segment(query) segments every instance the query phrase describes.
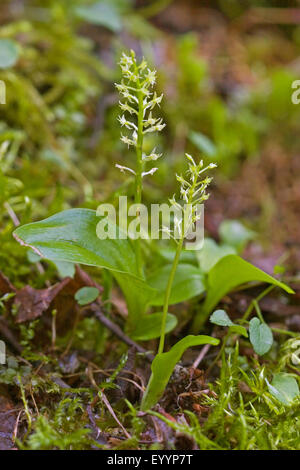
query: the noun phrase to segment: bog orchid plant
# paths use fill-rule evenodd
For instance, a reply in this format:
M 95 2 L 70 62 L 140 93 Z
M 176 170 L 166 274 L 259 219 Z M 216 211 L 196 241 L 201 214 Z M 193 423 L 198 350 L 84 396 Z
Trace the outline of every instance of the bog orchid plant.
M 126 333 L 136 341 L 146 341 L 151 339 L 160 338 L 157 354 L 151 366 L 152 373 L 142 401 L 141 410 L 146 410 L 154 406 L 162 395 L 176 365 L 187 348 L 203 344 L 218 345 L 218 340 L 209 336 L 197 335 L 214 308 L 223 296 L 239 285 L 254 281 L 271 284 L 280 287 L 291 294 L 291 288 L 248 263 L 238 256 L 235 251 L 218 256 L 209 269 L 205 269 L 200 256 L 200 266 L 182 261 L 181 255 L 184 249 L 185 239 L 190 228 L 199 222 L 198 206 L 204 203 L 208 197 L 207 189 L 212 179 L 205 174 L 215 166 L 215 164 L 204 165 L 202 160 L 197 164 L 190 154 L 186 154 L 188 168 L 186 176 L 176 176 L 180 186 L 180 199 L 172 198 L 170 202 L 174 209 L 178 209 L 179 216 L 175 215 L 173 232 L 166 229 L 177 244 L 173 261 L 146 276 L 147 268 L 151 262 L 143 252 L 140 238 L 132 240 L 119 236 L 121 232 L 115 221 L 108 218 L 106 223 L 117 233 L 117 237 L 101 239 L 97 236 L 97 226 L 104 216 L 93 210 L 85 209 L 73 209 L 64 211 L 42 221 L 19 227 L 14 233 L 15 238 L 22 244 L 31 248 L 43 258 L 55 261 L 61 261 L 96 266 L 110 271 L 123 292 L 128 308 L 128 319 L 125 326 Z M 157 171 L 156 167 L 150 166 L 162 156 L 154 149 L 148 156 L 144 151 L 144 139 L 146 134 L 162 131 L 165 126 L 161 118 L 153 116 L 155 108 L 162 103 L 162 95 L 158 96 L 154 89 L 157 73 L 149 68 L 144 58 L 139 64 L 132 50 L 129 55 L 123 53 L 120 63 L 123 79 L 116 87 L 122 96 L 120 107 L 122 112 L 118 119 L 122 129 L 121 139 L 128 147 L 133 146 L 136 154 L 136 163 L 135 168 L 117 165 L 120 170 L 135 176 L 135 202 L 138 208 L 142 205 L 143 179 Z M 192 321 L 192 335 L 186 336 L 165 352 L 165 335 L 176 327 L 177 318 L 168 312 L 169 306 L 195 297 L 199 297 L 206 293 L 206 297 Z M 151 307 L 162 307 L 162 312 L 153 312 Z

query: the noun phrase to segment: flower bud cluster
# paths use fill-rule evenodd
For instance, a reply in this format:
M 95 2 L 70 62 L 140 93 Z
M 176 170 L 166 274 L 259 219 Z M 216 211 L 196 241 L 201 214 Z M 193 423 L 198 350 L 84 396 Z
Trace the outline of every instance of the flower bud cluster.
M 162 131 L 165 126 L 162 118 L 154 117 L 152 113 L 153 109 L 161 103 L 163 95 L 158 96 L 156 92 L 152 91 L 156 81 L 156 71 L 149 69 L 147 63 L 144 58 L 138 65 L 134 51 L 131 51 L 129 55 L 123 53 L 121 57 L 120 64 L 122 72 L 122 80 L 120 84 L 115 84 L 116 88 L 122 96 L 122 100 L 119 104 L 123 113 L 118 118 L 121 127 L 129 130 L 126 135 L 121 134 L 121 141 L 128 146 L 138 147 L 139 143 L 145 134 Z M 148 155 L 142 153 L 142 163 L 158 160 L 161 156 L 155 149 Z M 157 168 L 153 168 L 142 173 L 142 177 L 153 174 Z
M 214 163 L 211 163 L 205 167 L 202 159 L 197 165 L 192 156 L 186 153 L 186 156 L 188 163 L 187 177 L 184 178 L 182 175 L 176 175 L 176 179 L 180 184 L 180 203 L 176 201 L 175 196 L 170 200 L 171 205 L 177 209 L 177 214 L 183 213 L 183 216 L 176 215 L 176 220 L 174 220 L 174 229 L 184 237 L 194 224 L 198 221 L 201 216 L 201 212 L 196 209 L 209 198 L 209 193 L 207 193 L 207 189 L 212 180 L 211 176 L 202 178 L 203 173 L 218 166 Z M 182 206 L 183 203 L 184 209 Z

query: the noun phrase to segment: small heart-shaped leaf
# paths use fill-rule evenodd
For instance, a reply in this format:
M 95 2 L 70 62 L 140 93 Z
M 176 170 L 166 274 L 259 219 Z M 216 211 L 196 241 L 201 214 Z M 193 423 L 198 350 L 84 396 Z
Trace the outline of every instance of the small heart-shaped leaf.
M 260 355 L 264 355 L 270 350 L 273 343 L 273 337 L 271 329 L 269 328 L 267 324 L 263 323 L 256 317 L 250 321 L 249 326 L 250 341 L 256 353 Z

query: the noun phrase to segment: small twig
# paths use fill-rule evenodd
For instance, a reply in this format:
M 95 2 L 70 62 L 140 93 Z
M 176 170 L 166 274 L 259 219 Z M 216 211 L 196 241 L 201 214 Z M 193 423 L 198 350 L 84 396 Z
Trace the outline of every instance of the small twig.
M 94 304 L 88 307 L 88 309 L 93 311 L 97 319 L 107 328 L 112 332 L 127 345 L 133 347 L 140 353 L 145 354 L 146 359 L 150 362 L 152 362 L 154 358 L 153 354 L 152 354 L 134 341 L 130 338 L 120 329 L 118 325 L 117 325 L 107 318 L 105 314 L 99 309 L 99 307 Z
M 104 393 L 104 389 L 100 389 L 96 382 L 94 378 L 92 369 L 89 366 L 87 369 L 87 374 L 92 384 L 98 392 L 98 393 L 90 405 L 92 410 L 95 405 L 99 399 L 101 399 L 105 405 L 111 415 L 123 431 L 125 436 L 129 439 L 131 439 L 131 436 L 124 427 L 116 415 L 107 398 L 105 394 Z
M 34 396 L 32 388 L 32 384 L 30 382 L 30 389 L 29 387 L 30 393 L 30 395 L 32 399 L 37 415 L 39 416 L 40 412 L 39 414 L 39 410 L 35 399 Z
M 5 208 L 13 223 L 17 228 L 20 224 L 20 222 L 17 216 L 12 208 L 8 202 L 5 202 L 3 205 Z
M 87 413 L 90 421 L 93 428 L 96 433 L 96 440 L 102 444 L 103 445 L 107 444 L 107 438 L 106 434 L 102 432 L 102 431 L 97 425 L 95 418 L 93 414 L 92 407 L 93 406 L 89 405 L 87 407 Z
M 17 438 L 19 423 L 22 412 L 23 414 L 23 409 L 21 409 L 18 414 L 15 424 L 13 433 L 12 438 L 13 443 L 15 443 L 15 442 Z
M 32 419 L 31 414 L 29 409 L 28 404 L 26 397 L 25 390 L 23 386 L 22 380 L 20 374 L 17 375 L 18 382 L 19 388 L 20 386 L 21 398 L 24 406 L 24 410 L 27 420 L 27 425 L 28 423 L 27 430 L 27 431 L 25 435 L 24 440 L 26 440 L 27 436 L 30 434 L 32 425 Z
M 193 369 L 197 369 L 199 365 L 202 361 L 206 355 L 209 350 L 211 346 L 210 344 L 206 344 L 201 350 L 198 356 L 194 362 L 192 366 Z
M 121 428 L 128 439 L 131 439 L 131 436 L 127 431 L 120 421 L 116 415 L 107 398 L 103 391 L 99 391 L 99 396 L 102 400 L 110 413 L 115 420 Z

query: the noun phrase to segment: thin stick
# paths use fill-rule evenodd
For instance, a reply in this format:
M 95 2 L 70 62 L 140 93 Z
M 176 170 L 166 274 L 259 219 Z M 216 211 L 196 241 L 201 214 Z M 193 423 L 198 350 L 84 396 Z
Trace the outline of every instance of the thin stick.
M 94 378 L 92 369 L 89 366 L 87 369 L 87 374 L 93 386 L 98 390 L 98 394 L 90 405 L 91 409 L 93 408 L 99 399 L 101 399 L 107 408 L 109 412 L 114 419 L 123 431 L 125 435 L 128 439 L 131 439 L 131 436 L 124 427 L 116 415 L 109 402 L 105 394 L 104 393 L 104 389 L 100 389 L 96 382 Z
M 193 369 L 197 369 L 199 365 L 202 361 L 205 356 L 209 350 L 211 346 L 210 344 L 206 344 L 201 350 L 198 356 L 194 362 L 192 366 Z
M 89 309 L 92 309 L 97 319 L 107 328 L 112 332 L 127 345 L 133 347 L 140 353 L 145 354 L 146 359 L 150 362 L 152 362 L 154 358 L 153 354 L 152 354 L 134 341 L 125 334 L 123 332 L 119 327 L 119 326 L 114 323 L 110 320 L 102 313 L 100 309 L 93 306 L 89 306 Z

